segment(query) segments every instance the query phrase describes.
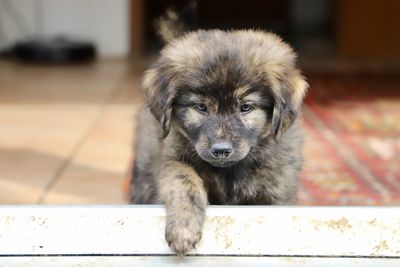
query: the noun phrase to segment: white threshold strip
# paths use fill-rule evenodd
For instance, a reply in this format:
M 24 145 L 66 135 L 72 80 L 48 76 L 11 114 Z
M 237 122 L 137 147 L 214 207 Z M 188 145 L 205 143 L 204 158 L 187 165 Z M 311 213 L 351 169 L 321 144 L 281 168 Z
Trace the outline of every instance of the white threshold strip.
M 164 239 L 165 209 L 161 206 L 136 205 L 138 206 L 0 206 L 0 266 L 139 266 L 343 266 L 400 266 L 400 207 L 294 207 L 272 206 L 210 206 L 207 210 L 207 219 L 204 227 L 202 240 L 196 249 L 183 259 L 172 254 Z

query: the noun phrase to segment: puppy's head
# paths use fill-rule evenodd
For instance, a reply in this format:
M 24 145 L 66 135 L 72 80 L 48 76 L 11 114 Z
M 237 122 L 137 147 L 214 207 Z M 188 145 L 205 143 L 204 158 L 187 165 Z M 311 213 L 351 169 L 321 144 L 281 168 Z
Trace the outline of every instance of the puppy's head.
M 149 107 L 163 128 L 164 137 L 168 135 L 171 126 L 187 138 L 202 159 L 217 167 L 227 167 L 245 158 L 251 149 L 267 138 L 274 138 L 277 142 L 294 121 L 299 111 L 306 90 L 307 84 L 294 65 L 295 55 L 291 48 L 274 35 L 269 33 L 249 31 L 226 32 L 218 31 L 198 31 L 187 35 L 171 43 L 162 51 L 159 60 L 146 72 L 143 82 L 143 87 Z

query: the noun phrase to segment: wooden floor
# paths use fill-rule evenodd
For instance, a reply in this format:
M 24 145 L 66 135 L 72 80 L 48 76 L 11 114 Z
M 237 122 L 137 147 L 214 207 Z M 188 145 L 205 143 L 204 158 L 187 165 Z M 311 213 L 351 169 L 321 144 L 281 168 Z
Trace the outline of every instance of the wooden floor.
M 8 62 L 0 61 L 0 204 L 116 204 L 125 203 L 122 187 L 126 176 L 131 155 L 131 147 L 134 122 L 134 114 L 140 104 L 138 71 L 133 71 L 125 61 L 106 61 L 84 66 L 65 67 L 61 66 L 29 66 Z

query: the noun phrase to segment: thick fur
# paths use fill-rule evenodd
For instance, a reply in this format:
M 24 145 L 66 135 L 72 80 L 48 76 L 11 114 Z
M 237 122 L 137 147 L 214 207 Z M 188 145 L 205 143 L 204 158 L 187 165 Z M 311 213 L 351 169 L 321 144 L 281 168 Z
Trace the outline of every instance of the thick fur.
M 295 55 L 291 48 L 274 34 L 257 31 L 234 31 L 228 32 L 213 30 L 192 32 L 172 41 L 162 50 L 159 58 L 145 74 L 143 81 L 143 90 L 147 105 L 140 114 L 137 130 L 136 153 L 132 182 L 132 203 L 161 203 L 166 205 L 166 240 L 173 251 L 182 255 L 193 249 L 200 240 L 207 204 L 238 205 L 284 205 L 297 203 L 298 176 L 302 163 L 301 151 L 302 139 L 299 118 L 301 104 L 308 85 L 295 67 Z M 212 145 L 219 142 L 227 142 L 233 146 L 230 157 L 214 157 L 210 150 Z M 246 111 L 246 103 L 251 106 L 251 111 Z

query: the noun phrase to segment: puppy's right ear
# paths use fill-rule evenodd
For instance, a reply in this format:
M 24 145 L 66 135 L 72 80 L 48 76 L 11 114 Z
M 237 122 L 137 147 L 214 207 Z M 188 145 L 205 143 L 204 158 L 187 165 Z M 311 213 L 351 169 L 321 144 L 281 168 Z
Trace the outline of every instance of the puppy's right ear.
M 308 84 L 300 73 L 300 71 L 296 69 L 289 73 L 285 79 L 281 83 L 278 90 L 275 91 L 275 103 L 272 120 L 273 133 L 275 141 L 276 139 L 277 141 L 280 137 L 292 124 L 301 110 L 301 106 L 308 87 Z
M 162 138 L 164 138 L 169 134 L 171 121 L 173 98 L 174 100 L 174 93 L 172 83 L 172 79 L 167 76 L 161 72 L 159 68 L 152 68 L 145 72 L 142 85 L 143 90 L 145 97 L 146 103 L 152 113 L 162 126 L 163 133 Z

